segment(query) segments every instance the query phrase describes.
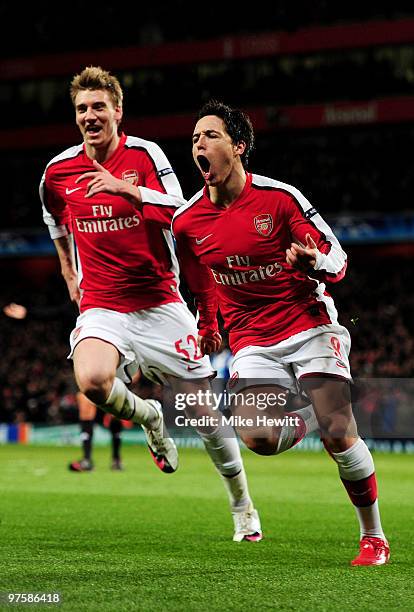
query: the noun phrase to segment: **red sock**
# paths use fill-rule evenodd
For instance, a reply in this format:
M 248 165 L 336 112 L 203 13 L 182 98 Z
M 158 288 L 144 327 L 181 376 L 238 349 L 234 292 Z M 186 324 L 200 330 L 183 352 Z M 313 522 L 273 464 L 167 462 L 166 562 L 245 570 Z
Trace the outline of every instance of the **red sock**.
M 372 505 L 377 500 L 377 484 L 375 472 L 368 477 L 356 481 L 352 481 L 341 478 L 344 485 L 353 504 L 358 507 L 364 507 Z

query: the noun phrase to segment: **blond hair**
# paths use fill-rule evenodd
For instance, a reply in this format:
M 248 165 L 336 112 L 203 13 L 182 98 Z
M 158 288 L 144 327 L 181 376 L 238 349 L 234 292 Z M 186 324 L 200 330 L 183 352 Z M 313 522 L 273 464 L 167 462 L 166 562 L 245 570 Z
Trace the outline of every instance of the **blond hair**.
M 75 105 L 76 95 L 83 90 L 104 90 L 108 92 L 115 107 L 122 107 L 123 93 L 121 86 L 118 79 L 107 71 L 98 66 L 88 66 L 80 73 L 73 77 L 70 87 L 70 94 L 73 104 Z

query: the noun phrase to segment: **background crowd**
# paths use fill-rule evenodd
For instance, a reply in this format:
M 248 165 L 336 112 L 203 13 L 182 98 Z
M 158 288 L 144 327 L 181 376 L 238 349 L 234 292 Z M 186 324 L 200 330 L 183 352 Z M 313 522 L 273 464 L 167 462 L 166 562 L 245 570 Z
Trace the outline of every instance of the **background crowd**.
M 277 178 L 298 187 L 329 221 L 340 216 L 352 220 L 368 214 L 380 221 L 387 215 L 412 216 L 412 195 L 414 191 L 414 117 L 408 113 L 400 119 L 350 120 L 341 125 L 285 126 L 283 108 L 364 101 L 412 99 L 414 76 L 414 36 L 369 45 L 344 43 L 343 48 L 314 50 L 311 38 L 301 51 L 258 53 L 253 49 L 250 57 L 209 57 L 131 65 L 115 69 L 127 96 L 125 112 L 130 119 L 160 119 L 160 125 L 175 125 L 177 116 L 188 117 L 190 130 L 197 107 L 212 96 L 245 109 L 265 109 L 266 125 L 258 128 L 256 149 L 250 161 L 253 172 Z M 193 5 L 186 1 L 140 7 L 138 20 L 117 5 L 102 5 L 93 15 L 93 29 L 101 34 L 98 42 L 87 27 L 79 27 L 79 16 L 84 3 L 75 1 L 65 13 L 49 10 L 53 3 L 30 6 L 18 37 L 6 32 L 0 41 L 0 152 L 2 175 L 2 213 L 0 219 L 0 238 L 24 231 L 44 231 L 37 188 L 46 161 L 66 147 L 65 127 L 73 123 L 73 110 L 67 93 L 71 70 L 47 68 L 48 58 L 60 53 L 79 54 L 79 70 L 88 63 L 88 49 L 135 49 L 159 50 L 170 44 L 201 44 L 223 37 L 240 37 L 268 33 L 296 34 L 306 29 L 361 23 L 362 29 L 375 22 L 387 21 L 391 32 L 400 21 L 407 30 L 414 15 L 412 2 L 349 2 L 341 7 L 324 0 L 306 3 L 295 0 L 277 2 L 270 13 L 260 1 L 248 15 L 235 13 L 234 2 L 222 5 L 218 14 L 213 5 L 203 6 L 203 15 L 189 27 L 189 19 L 175 20 L 177 11 L 188 16 L 195 14 Z M 394 247 L 391 235 L 390 246 L 369 243 L 364 246 L 344 245 L 350 256 L 348 273 L 344 281 L 331 288 L 342 322 L 352 334 L 351 366 L 355 379 L 387 381 L 385 394 L 380 382 L 364 391 L 359 402 L 366 414 L 381 413 L 381 432 L 405 428 L 404 416 L 412 398 L 411 379 L 414 373 L 413 250 L 409 242 Z M 28 256 L 25 280 L 20 276 L 14 259 L 3 260 L 0 305 L 13 301 L 27 305 L 28 317 L 15 321 L 1 313 L 0 422 L 65 423 L 78 419 L 71 363 L 67 361 L 68 336 L 76 317 L 56 268 L 39 282 L 30 276 L 31 260 Z M 168 134 L 137 133 L 143 137 L 157 140 L 167 154 L 188 198 L 201 187 L 191 159 L 190 131 L 180 129 L 175 136 L 169 126 Z M 17 79 L 10 71 L 43 54 L 39 71 Z M 2 23 L 18 23 L 19 6 L 3 2 L 0 11 Z M 227 347 L 215 360 L 220 373 L 226 375 Z M 42 136 L 43 129 L 54 135 L 47 147 Z

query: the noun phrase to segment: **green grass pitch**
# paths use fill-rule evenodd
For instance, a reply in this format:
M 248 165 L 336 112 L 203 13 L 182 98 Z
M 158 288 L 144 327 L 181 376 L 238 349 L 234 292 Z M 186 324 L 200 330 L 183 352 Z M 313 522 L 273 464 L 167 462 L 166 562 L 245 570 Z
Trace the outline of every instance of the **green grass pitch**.
M 125 473 L 109 471 L 109 448 L 97 448 L 95 452 L 96 471 L 77 475 L 67 471 L 67 462 L 78 457 L 78 449 L 4 446 L 0 448 L 0 516 L 1 522 L 0 589 L 3 598 L 0 609 L 55 609 L 73 611 L 134 611 L 287 610 L 366 611 L 414 609 L 413 529 L 414 525 L 413 456 L 375 453 L 380 489 L 383 522 L 392 547 L 391 564 L 377 568 L 350 568 L 349 561 L 357 552 L 358 531 L 355 513 L 337 476 L 335 465 L 327 455 L 319 453 L 290 452 L 278 457 L 258 457 L 247 451 L 243 453 L 256 506 L 260 511 L 265 539 L 257 544 L 232 542 L 232 523 L 224 488 L 204 451 L 197 449 L 180 449 L 181 466 L 174 476 L 158 472 L 145 448 L 126 447 L 124 451 Z M 62 605 L 7 606 L 4 597 L 7 592 L 61 593 Z

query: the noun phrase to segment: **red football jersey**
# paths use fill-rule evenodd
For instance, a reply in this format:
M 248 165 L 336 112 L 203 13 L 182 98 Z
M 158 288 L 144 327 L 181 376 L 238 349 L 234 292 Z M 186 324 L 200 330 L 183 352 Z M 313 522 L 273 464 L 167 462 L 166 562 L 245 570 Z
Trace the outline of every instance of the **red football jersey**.
M 90 198 L 85 198 L 87 180 L 76 184 L 75 180 L 85 172 L 95 171 L 92 161 L 87 155 L 83 144 L 68 149 L 51 160 L 47 166 L 40 185 L 40 195 L 43 206 L 43 216 L 53 240 L 73 231 L 77 252 L 81 294 L 80 311 L 98 307 L 127 312 L 154 307 L 165 303 L 182 301 L 178 288 L 178 268 L 170 226 L 173 214 L 184 202 L 180 185 L 164 153 L 155 143 L 138 138 L 122 135 L 117 149 L 102 165 L 115 177 L 129 181 L 140 187 L 143 203 L 142 211 L 136 208 L 123 197 L 107 193 L 100 193 Z
M 332 298 L 326 293 L 323 281 L 337 282 L 345 275 L 346 256 L 330 228 L 299 190 L 287 184 L 262 176 L 247 174 L 245 187 L 238 198 L 227 208 L 216 205 L 209 198 L 206 189 L 199 192 L 187 204 L 175 213 L 172 228 L 176 239 L 181 269 L 198 303 L 208 302 L 200 311 L 200 326 L 212 326 L 218 301 L 233 352 L 250 345 L 268 346 L 289 338 L 293 335 L 320 325 L 337 322 L 337 314 Z M 307 232 L 311 235 L 319 250 L 314 272 L 309 276 L 286 264 L 286 251 L 294 241 L 305 244 Z

